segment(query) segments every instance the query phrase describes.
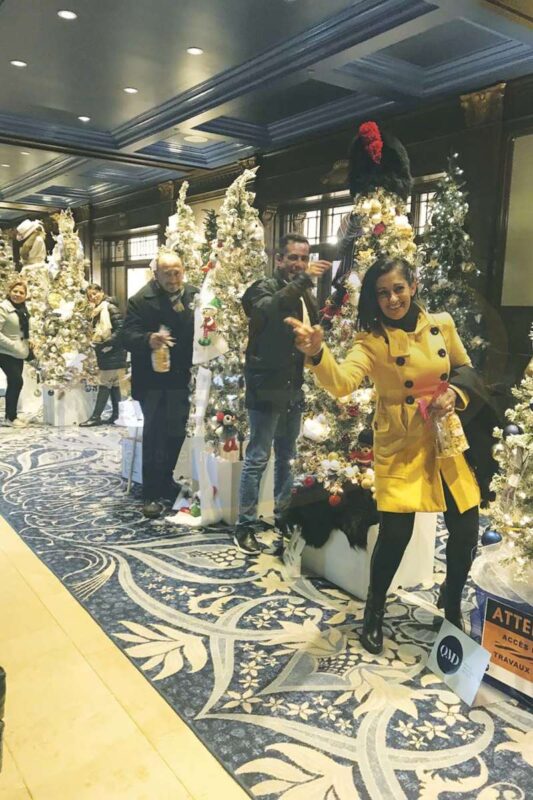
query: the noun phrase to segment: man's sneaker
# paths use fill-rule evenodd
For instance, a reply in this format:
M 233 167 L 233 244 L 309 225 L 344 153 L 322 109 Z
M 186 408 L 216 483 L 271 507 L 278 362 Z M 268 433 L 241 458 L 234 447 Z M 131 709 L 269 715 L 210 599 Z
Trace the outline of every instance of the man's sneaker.
M 142 510 L 142 514 L 147 518 L 152 519 L 156 519 L 160 516 L 163 511 L 163 507 L 162 504 L 154 500 L 146 500 L 143 505 Z
M 239 551 L 248 555 L 257 555 L 261 553 L 262 549 L 252 530 L 248 529 L 244 529 L 241 531 L 237 531 L 233 537 L 233 542 Z

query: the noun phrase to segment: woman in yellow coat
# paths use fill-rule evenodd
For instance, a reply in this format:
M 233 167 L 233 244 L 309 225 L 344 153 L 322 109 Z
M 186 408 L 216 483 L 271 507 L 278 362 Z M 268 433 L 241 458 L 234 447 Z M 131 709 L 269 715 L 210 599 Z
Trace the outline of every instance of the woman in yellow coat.
M 438 459 L 434 430 L 424 420 L 417 402 L 421 399 L 430 400 L 440 382 L 449 381 L 452 369 L 471 364 L 450 314 L 427 314 L 416 302 L 416 277 L 409 263 L 401 259 L 379 259 L 365 274 L 361 288 L 355 344 L 339 365 L 323 342 L 323 332 L 319 326 L 311 327 L 293 318 L 285 320 L 295 329 L 297 347 L 305 354 L 318 382 L 334 396 L 341 397 L 352 393 L 367 376 L 374 382 L 376 393 L 376 409 L 373 423 L 376 497 L 380 518 L 380 534 L 372 557 L 370 582 L 361 640 L 367 650 L 376 654 L 382 651 L 382 624 L 386 594 L 412 534 L 415 512 L 443 512 L 449 534 L 446 551 L 447 565 L 446 584 L 440 598 L 447 619 L 462 629 L 460 604 L 478 536 L 480 494 L 476 479 L 463 454 Z M 430 412 L 438 418 L 467 407 L 468 398 L 463 391 L 451 386 L 431 403 Z

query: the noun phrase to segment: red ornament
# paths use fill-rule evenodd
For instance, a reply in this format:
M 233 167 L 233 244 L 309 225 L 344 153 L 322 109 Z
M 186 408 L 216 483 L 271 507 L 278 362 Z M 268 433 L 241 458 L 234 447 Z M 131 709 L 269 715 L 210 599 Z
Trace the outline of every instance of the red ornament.
M 228 453 L 239 450 L 238 448 L 235 436 L 230 436 L 225 442 L 223 446 L 223 451 Z
M 337 494 L 333 494 L 335 495 L 330 495 L 328 499 L 328 502 L 330 506 L 335 507 L 339 505 L 341 501 L 341 496 Z
M 358 416 L 359 412 L 359 407 L 356 405 L 350 405 L 352 406 L 348 406 L 346 410 L 348 415 L 351 417 L 355 417 Z
M 327 302 L 325 306 L 321 309 L 320 313 L 323 319 L 330 320 L 334 317 L 340 315 L 340 309 L 332 303 Z
M 217 422 L 221 422 L 225 419 L 224 418 L 225 415 L 223 411 L 219 411 L 217 412 L 216 413 L 216 418 Z
M 306 476 L 303 482 L 305 487 L 311 487 L 315 484 L 315 480 L 313 476 Z
M 380 222 L 374 227 L 373 231 L 374 235 L 380 236 L 386 229 L 386 227 L 384 223 Z
M 383 143 L 379 129 L 376 123 L 371 120 L 360 125 L 358 132 L 363 142 L 364 149 L 374 163 L 379 164 L 381 163 Z
M 364 446 L 353 452 L 354 452 L 354 459 L 358 466 L 365 467 L 371 467 L 373 460 L 373 449 L 370 447 L 366 447 Z
M 350 298 L 349 293 L 346 292 L 343 297 L 342 300 L 342 305 L 346 305 L 349 301 Z

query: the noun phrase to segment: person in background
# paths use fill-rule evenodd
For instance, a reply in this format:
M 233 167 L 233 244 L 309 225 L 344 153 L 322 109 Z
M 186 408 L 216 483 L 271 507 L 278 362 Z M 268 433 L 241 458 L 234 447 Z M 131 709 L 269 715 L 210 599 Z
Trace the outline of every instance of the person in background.
M 332 266 L 327 260 L 311 261 L 308 238 L 297 233 L 288 233 L 280 241 L 277 253 L 275 275 L 258 280 L 248 288 L 242 298 L 243 308 L 249 320 L 249 335 L 245 362 L 246 404 L 249 420 L 250 436 L 241 477 L 239 518 L 234 535 L 234 542 L 240 551 L 252 555 L 262 551 L 254 533 L 258 525 L 257 515 L 260 482 L 269 460 L 273 445 L 275 454 L 274 489 L 276 527 L 283 532 L 284 519 L 290 500 L 293 479 L 290 463 L 294 457 L 296 441 L 300 431 L 304 397 L 302 389 L 304 359 L 295 347 L 293 337 L 283 320 L 288 314 L 314 323 L 318 322 L 318 308 L 312 292 L 313 279 L 321 276 Z
M 438 457 L 435 428 L 424 419 L 422 400 L 430 402 L 429 410 L 435 421 L 467 408 L 469 395 L 453 384 L 453 370 L 471 365 L 452 318 L 448 313 L 429 314 L 417 303 L 415 271 L 406 260 L 381 258 L 370 267 L 363 278 L 359 301 L 356 340 L 344 361 L 338 364 L 323 341 L 323 330 L 318 326 L 311 327 L 296 319 L 286 319 L 296 334 L 296 345 L 308 358 L 315 377 L 323 387 L 338 398 L 354 392 L 366 376 L 374 382 L 376 394 L 376 412 L 373 420 L 376 498 L 380 519 L 379 536 L 372 556 L 369 588 L 360 643 L 371 653 L 380 654 L 383 646 L 382 626 L 387 592 L 412 535 L 415 512 L 443 512 L 449 534 L 446 549 L 446 580 L 437 603 L 444 608 L 446 619 L 462 630 L 461 595 L 469 572 L 478 538 L 480 490 L 474 473 L 460 450 L 446 457 Z M 446 389 L 437 397 L 437 387 Z
M 184 282 L 184 267 L 176 252 L 162 248 L 156 261 L 154 278 L 130 299 L 122 331 L 122 341 L 132 355 L 132 397 L 140 402 L 144 418 L 142 450 L 143 499 L 143 515 L 153 519 L 159 517 L 163 510 L 160 498 L 174 504 L 179 488 L 173 481 L 173 473 L 186 433 L 186 425 L 189 413 L 189 388 L 194 332 L 194 298 L 198 291 L 196 287 Z
M 26 284 L 22 280 L 18 279 L 11 283 L 8 289 L 6 298 L 0 302 L 0 368 L 6 374 L 7 386 L 5 401 L 5 421 L 7 425 L 20 428 L 26 427 L 26 423 L 17 416 L 17 409 L 19 397 L 23 386 L 23 369 L 24 361 L 30 356 L 29 325 L 29 313 L 26 306 L 27 292 Z
M 93 306 L 92 315 L 92 324 L 93 328 L 92 343 L 95 350 L 99 373 L 98 378 L 99 386 L 94 410 L 90 418 L 84 422 L 80 423 L 80 427 L 91 427 L 115 422 L 119 415 L 119 403 L 121 399 L 120 383 L 125 377 L 127 355 L 120 340 L 120 332 L 123 320 L 118 308 L 112 299 L 106 296 L 101 286 L 95 283 L 90 283 L 86 290 L 88 302 Z M 109 397 L 111 397 L 112 409 L 112 415 L 107 419 L 101 419 Z

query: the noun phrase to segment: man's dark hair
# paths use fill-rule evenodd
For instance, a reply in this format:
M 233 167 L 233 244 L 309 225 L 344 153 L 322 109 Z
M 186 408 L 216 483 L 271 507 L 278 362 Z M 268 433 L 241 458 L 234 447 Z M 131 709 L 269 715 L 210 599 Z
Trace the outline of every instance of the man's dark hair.
M 98 284 L 93 282 L 94 283 L 89 283 L 86 289 L 86 291 L 90 289 L 93 290 L 99 291 L 103 291 L 102 287 Z
M 297 232 L 289 232 L 282 237 L 281 237 L 279 241 L 278 246 L 276 253 L 279 257 L 285 254 L 288 244 L 292 242 L 303 243 L 309 245 L 309 241 L 307 237 Z
M 360 291 L 356 329 L 360 331 L 372 331 L 379 330 L 380 322 L 383 318 L 377 298 L 376 288 L 377 280 L 397 267 L 406 281 L 411 287 L 416 279 L 416 273 L 412 265 L 403 258 L 392 258 L 385 256 L 377 259 L 367 271 L 364 276 Z M 420 305 L 416 292 L 412 299 Z

